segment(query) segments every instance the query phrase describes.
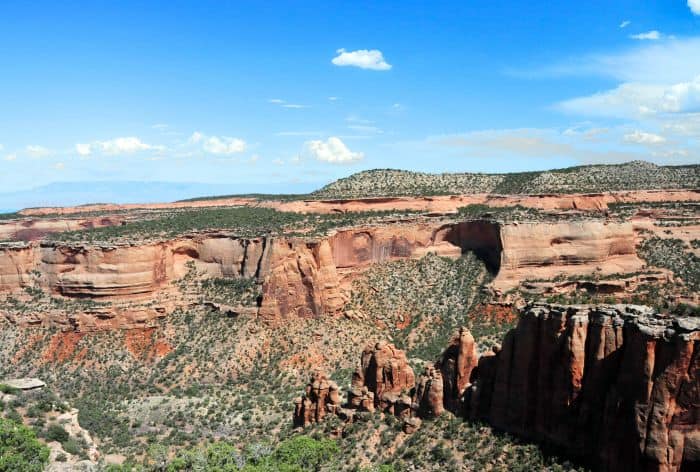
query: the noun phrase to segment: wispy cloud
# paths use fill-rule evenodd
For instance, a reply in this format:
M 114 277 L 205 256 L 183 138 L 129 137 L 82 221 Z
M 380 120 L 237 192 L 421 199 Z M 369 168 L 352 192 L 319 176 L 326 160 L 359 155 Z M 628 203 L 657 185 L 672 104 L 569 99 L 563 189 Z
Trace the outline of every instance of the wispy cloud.
M 620 51 L 589 54 L 570 58 L 552 65 L 521 70 L 509 70 L 508 72 L 514 75 L 527 78 L 554 78 L 576 76 L 597 76 L 627 82 L 675 83 L 689 80 L 700 73 L 700 37 L 679 39 L 665 39 L 660 41 L 636 43 L 632 46 Z
M 392 65 L 386 62 L 381 51 L 376 49 L 370 50 L 365 50 L 347 51 L 342 48 L 335 51 L 338 55 L 332 59 L 332 63 L 337 66 L 348 66 L 371 70 L 382 71 L 386 71 L 391 69 Z
M 662 35 L 659 31 L 655 30 L 636 34 L 630 36 L 631 39 L 640 40 L 657 40 L 661 39 Z
M 631 21 L 629 20 L 625 20 L 621 22 L 619 26 L 620 29 L 624 29 L 625 28 L 631 24 Z
M 25 148 L 25 153 L 31 157 L 38 158 L 45 157 L 51 154 L 51 150 L 45 147 L 38 145 L 27 145 Z
M 273 99 L 268 99 L 268 103 L 274 104 L 279 106 L 283 108 L 294 109 L 298 109 L 311 108 L 307 105 L 303 105 L 301 104 L 286 102 L 288 101 L 281 99 L 275 98 Z

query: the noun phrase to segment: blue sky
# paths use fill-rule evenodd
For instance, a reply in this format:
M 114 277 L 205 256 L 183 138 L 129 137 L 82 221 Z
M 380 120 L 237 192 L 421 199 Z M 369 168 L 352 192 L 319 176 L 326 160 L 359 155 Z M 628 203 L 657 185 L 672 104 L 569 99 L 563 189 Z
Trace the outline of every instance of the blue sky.
M 310 188 L 363 169 L 385 167 L 430 171 L 479 171 L 500 172 L 641 159 L 667 164 L 698 163 L 700 130 L 700 0 L 551 2 L 477 1 L 386 2 L 124 1 L 56 2 L 4 0 L 0 8 L 0 192 L 15 192 L 55 182 L 132 181 L 191 182 L 229 185 L 231 193 L 259 186 L 263 192 Z

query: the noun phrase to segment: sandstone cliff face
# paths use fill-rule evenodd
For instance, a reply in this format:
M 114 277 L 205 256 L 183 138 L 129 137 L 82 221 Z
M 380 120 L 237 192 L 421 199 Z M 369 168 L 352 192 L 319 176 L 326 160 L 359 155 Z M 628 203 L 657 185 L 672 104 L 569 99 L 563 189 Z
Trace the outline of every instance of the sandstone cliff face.
M 635 235 L 631 224 L 593 221 L 546 223 L 501 224 L 485 221 L 470 221 L 453 224 L 424 222 L 362 227 L 339 231 L 325 238 L 310 240 L 298 238 L 262 238 L 242 239 L 222 234 L 206 234 L 155 243 L 107 246 L 91 245 L 66 245 L 34 242 L 21 246 L 0 246 L 0 293 L 13 293 L 35 284 L 48 293 L 59 296 L 105 300 L 147 300 L 166 295 L 172 282 L 184 276 L 192 268 L 205 277 L 254 277 L 263 287 L 258 316 L 267 321 L 279 321 L 289 317 L 319 317 L 340 314 L 347 299 L 352 278 L 371 264 L 395 259 L 421 257 L 430 251 L 447 257 L 459 257 L 464 251 L 473 251 L 483 259 L 495 275 L 493 286 L 501 290 L 512 288 L 524 279 L 551 278 L 560 274 L 606 274 L 639 270 L 644 263 L 635 255 Z M 113 318 L 108 326 L 119 325 Z
M 535 305 L 525 311 L 517 327 L 507 335 L 500 352 L 480 358 L 473 385 L 466 390 L 465 401 L 470 417 L 486 420 L 496 427 L 523 437 L 555 445 L 568 453 L 592 462 L 602 470 L 678 471 L 692 470 L 700 465 L 700 324 L 694 319 L 672 319 L 652 314 L 651 310 L 641 307 L 574 307 Z
M 261 265 L 260 275 L 263 281 L 263 298 L 259 313 L 262 318 L 268 320 L 279 320 L 289 317 L 316 317 L 335 314 L 341 310 L 345 302 L 339 287 L 339 281 L 328 240 L 309 242 L 298 240 L 290 241 L 282 239 L 270 241 Z
M 18 247 L 0 247 L 0 292 L 16 291 L 26 286 L 32 280 L 38 282 L 40 287 L 58 295 L 95 298 L 136 296 L 154 292 L 173 280 L 182 277 L 188 270 L 186 263 L 191 261 L 198 272 L 217 277 L 251 277 L 257 273 L 264 243 L 261 239 L 245 240 L 221 237 L 205 237 L 193 239 L 182 239 L 159 243 L 136 245 L 98 246 L 40 244 L 34 243 Z M 29 277 L 34 272 L 39 272 L 39 277 Z
M 500 261 L 500 270 L 494 284 L 498 289 L 511 289 L 524 279 L 546 279 L 561 274 L 585 274 L 592 273 L 607 274 L 639 271 L 645 263 L 637 257 L 635 246 L 636 238 L 632 223 L 617 223 L 587 220 L 552 223 L 526 223 L 505 225 L 501 228 L 500 235 L 502 250 Z

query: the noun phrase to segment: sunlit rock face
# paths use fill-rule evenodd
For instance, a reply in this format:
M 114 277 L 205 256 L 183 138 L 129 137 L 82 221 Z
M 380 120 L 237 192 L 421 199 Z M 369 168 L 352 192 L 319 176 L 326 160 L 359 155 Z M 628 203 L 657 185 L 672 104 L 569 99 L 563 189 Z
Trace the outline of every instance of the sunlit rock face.
M 467 389 L 464 399 L 468 417 L 485 420 L 496 427 L 519 436 L 557 446 L 568 454 L 582 458 L 603 470 L 675 471 L 694 470 L 700 463 L 700 322 L 695 318 L 673 318 L 653 313 L 650 308 L 627 305 L 603 306 L 564 306 L 535 304 L 525 310 L 517 327 L 507 334 L 500 351 L 480 358 L 473 384 Z

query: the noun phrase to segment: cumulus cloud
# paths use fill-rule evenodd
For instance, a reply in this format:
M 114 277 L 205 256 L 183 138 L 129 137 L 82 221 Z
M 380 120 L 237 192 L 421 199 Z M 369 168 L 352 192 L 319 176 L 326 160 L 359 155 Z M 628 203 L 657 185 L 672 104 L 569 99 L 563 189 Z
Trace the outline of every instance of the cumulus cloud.
M 153 145 L 143 142 L 140 138 L 133 137 L 120 137 L 109 140 L 99 141 L 94 141 L 90 143 L 76 143 L 74 147 L 76 153 L 81 156 L 89 156 L 95 153 L 101 153 L 107 155 L 117 155 L 132 154 L 145 151 L 161 151 L 165 149 L 164 146 L 157 145 Z
M 623 139 L 625 142 L 630 143 L 648 145 L 656 145 L 661 144 L 666 142 L 666 138 L 662 136 L 656 134 L 644 132 L 639 130 L 635 130 L 634 132 L 624 135 Z
M 38 158 L 48 156 L 51 152 L 50 150 L 42 146 L 38 145 L 29 145 L 25 147 L 25 151 L 29 156 Z
M 92 147 L 90 144 L 84 143 L 78 143 L 75 145 L 75 149 L 78 154 L 82 156 L 89 156 L 92 152 Z
M 630 36 L 631 39 L 642 40 L 657 40 L 661 39 L 662 36 L 660 32 L 656 30 L 652 30 L 647 32 L 631 35 Z
M 365 50 L 347 51 L 341 48 L 336 51 L 338 55 L 332 59 L 332 64 L 339 66 L 349 66 L 358 67 L 364 69 L 383 71 L 390 70 L 393 66 L 386 62 L 381 51 L 376 49 L 370 50 Z
M 688 0 L 687 4 L 693 14 L 698 15 L 700 15 L 700 0 Z
M 163 150 L 162 146 L 156 146 L 145 143 L 136 137 L 120 137 L 111 140 L 95 142 L 94 145 L 99 148 L 102 152 L 109 155 L 124 154 L 130 154 L 142 151 L 157 150 Z
M 330 137 L 325 141 L 319 140 L 307 141 L 304 145 L 304 154 L 323 162 L 342 164 L 348 164 L 360 161 L 364 158 L 364 153 L 360 152 L 353 152 L 344 144 L 340 138 L 336 137 Z
M 245 152 L 247 146 L 244 140 L 237 138 L 222 136 L 209 136 L 199 132 L 194 132 L 190 138 L 190 143 L 200 145 L 205 152 L 218 155 L 228 155 Z

